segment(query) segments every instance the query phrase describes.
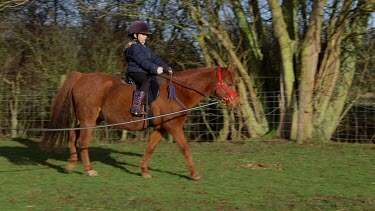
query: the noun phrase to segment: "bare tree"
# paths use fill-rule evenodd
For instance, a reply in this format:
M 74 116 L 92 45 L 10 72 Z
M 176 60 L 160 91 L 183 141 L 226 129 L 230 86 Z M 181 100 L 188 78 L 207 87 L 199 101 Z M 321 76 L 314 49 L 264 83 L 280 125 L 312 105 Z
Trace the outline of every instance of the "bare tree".
M 307 24 L 305 29 L 297 30 L 288 30 L 295 21 L 287 22 L 283 15 L 280 3 L 274 0 L 268 0 L 271 9 L 273 21 L 273 27 L 280 46 L 282 69 L 282 87 L 285 92 L 285 101 L 286 115 L 292 116 L 292 122 L 291 131 L 289 138 L 300 142 L 315 138 L 319 138 L 325 140 L 329 140 L 338 124 L 340 115 L 343 110 L 347 94 L 349 90 L 355 68 L 355 62 L 350 59 L 354 59 L 359 52 L 352 51 L 352 55 L 342 59 L 343 46 L 341 44 L 345 37 L 356 35 L 357 39 L 347 42 L 347 46 L 356 45 L 359 43 L 360 35 L 364 33 L 366 24 L 369 18 L 369 12 L 374 5 L 368 2 L 362 1 L 354 1 L 350 0 L 342 1 L 337 0 L 332 2 L 332 13 L 327 14 L 331 16 L 326 28 L 327 37 L 324 44 L 321 41 L 323 32 L 322 27 L 325 20 L 324 9 L 327 1 L 323 0 L 317 0 L 311 1 L 312 7 Z M 294 31 L 303 31 L 302 38 L 299 43 L 296 35 L 292 37 Z M 300 4 L 296 1 L 290 1 L 290 5 L 295 5 L 295 9 L 299 8 Z M 348 59 L 351 60 L 350 67 L 346 66 Z M 323 53 L 320 49 L 326 45 Z M 303 15 L 309 11 L 303 10 Z

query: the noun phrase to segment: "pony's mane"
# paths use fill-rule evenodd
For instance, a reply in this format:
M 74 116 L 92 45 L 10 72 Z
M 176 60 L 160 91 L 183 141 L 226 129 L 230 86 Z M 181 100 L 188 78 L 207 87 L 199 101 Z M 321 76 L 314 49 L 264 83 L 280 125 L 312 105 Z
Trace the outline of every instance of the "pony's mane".
M 217 68 L 218 67 L 196 67 L 198 68 L 189 69 L 182 71 L 174 72 L 177 74 L 185 73 L 186 74 L 190 74 L 194 72 L 203 72 L 209 70 L 213 70 Z
M 198 68 L 190 69 L 183 71 L 176 72 L 173 74 L 173 78 L 174 82 L 180 86 L 187 88 L 187 90 L 193 90 L 203 96 L 207 96 L 209 94 L 208 92 L 211 88 L 217 84 L 216 74 L 217 72 L 217 67 L 201 67 L 203 68 Z
M 210 73 L 216 69 L 216 67 L 200 67 L 198 68 L 190 69 L 182 71 L 175 72 L 174 75 L 177 79 L 181 79 L 182 80 L 186 77 L 189 79 L 201 79 L 206 75 L 209 73 Z M 206 80 L 207 80 L 207 78 L 203 78 Z

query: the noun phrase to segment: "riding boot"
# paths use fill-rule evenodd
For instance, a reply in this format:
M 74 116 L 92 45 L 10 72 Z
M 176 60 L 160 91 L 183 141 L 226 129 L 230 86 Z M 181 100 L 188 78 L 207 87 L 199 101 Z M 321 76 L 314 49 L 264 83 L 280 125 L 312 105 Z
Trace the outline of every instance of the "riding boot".
M 136 89 L 133 93 L 133 103 L 131 109 L 131 113 L 134 115 L 139 116 L 144 115 L 147 113 L 142 110 L 142 104 L 145 96 L 145 92 L 137 90 Z

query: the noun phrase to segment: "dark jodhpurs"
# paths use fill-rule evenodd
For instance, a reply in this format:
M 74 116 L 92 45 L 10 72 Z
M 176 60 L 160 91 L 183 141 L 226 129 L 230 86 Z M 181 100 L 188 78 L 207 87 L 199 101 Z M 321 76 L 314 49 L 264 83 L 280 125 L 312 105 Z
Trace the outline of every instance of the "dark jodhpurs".
M 143 73 L 135 73 L 131 72 L 133 73 L 128 73 L 131 78 L 133 79 L 136 84 L 136 89 L 145 93 L 147 93 L 149 91 L 150 85 L 149 79 L 150 77 Z

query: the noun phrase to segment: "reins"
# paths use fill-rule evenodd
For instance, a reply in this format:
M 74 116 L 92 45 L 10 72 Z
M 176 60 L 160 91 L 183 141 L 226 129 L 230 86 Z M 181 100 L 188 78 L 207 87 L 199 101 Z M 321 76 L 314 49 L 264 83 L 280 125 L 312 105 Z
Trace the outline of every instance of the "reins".
M 207 97 L 207 95 L 200 91 L 192 87 L 187 85 L 182 82 L 179 81 L 175 79 L 173 79 L 173 82 L 183 87 L 194 91 L 200 94 L 205 97 Z M 170 75 L 170 78 L 167 78 L 169 77 L 164 75 L 160 75 L 157 77 L 162 77 L 166 79 L 171 79 L 170 80 L 170 85 L 172 80 L 172 75 Z
M 226 97 L 222 98 L 222 102 L 223 101 L 228 105 L 229 102 L 235 98 L 239 97 L 237 92 L 230 92 L 229 88 L 224 84 L 222 76 L 222 70 L 223 69 L 219 68 L 217 73 L 218 75 L 219 81 L 215 90 L 215 93 L 218 89 L 222 89 L 227 93 L 228 97 Z M 173 82 L 183 87 L 197 92 L 205 97 L 207 97 L 207 95 L 196 89 L 192 87 L 188 86 L 181 82 L 177 80 L 173 80 L 173 78 L 171 74 L 170 76 L 170 80 L 168 89 L 169 95 L 169 99 L 173 99 L 180 103 L 185 109 L 186 107 L 176 96 L 174 92 L 175 88 L 174 90 Z M 163 75 L 159 76 L 168 79 L 168 77 Z

